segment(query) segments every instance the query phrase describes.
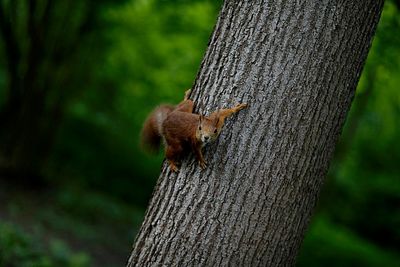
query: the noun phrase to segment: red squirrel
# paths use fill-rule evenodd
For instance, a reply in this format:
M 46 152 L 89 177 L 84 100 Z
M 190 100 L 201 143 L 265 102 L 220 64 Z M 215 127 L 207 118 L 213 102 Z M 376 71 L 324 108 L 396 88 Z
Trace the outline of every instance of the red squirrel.
M 141 134 L 142 140 L 142 145 L 149 150 L 154 152 L 158 151 L 162 138 L 165 145 L 165 155 L 169 163 L 170 168 L 173 172 L 177 172 L 180 161 L 184 155 L 191 151 L 193 151 L 202 169 L 206 168 L 206 162 L 203 157 L 202 148 L 207 144 L 215 140 L 221 132 L 225 119 L 231 115 L 245 108 L 248 104 L 241 104 L 229 109 L 221 109 L 212 113 L 209 117 L 193 113 L 194 102 L 188 98 L 191 91 L 190 89 L 185 92 L 184 100 L 176 106 L 168 105 L 160 105 L 150 114 L 144 123 Z

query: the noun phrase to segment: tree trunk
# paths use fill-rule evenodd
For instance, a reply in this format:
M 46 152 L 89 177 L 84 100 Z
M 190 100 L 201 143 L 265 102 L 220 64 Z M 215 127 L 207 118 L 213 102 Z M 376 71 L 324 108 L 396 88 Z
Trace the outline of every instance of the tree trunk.
M 232 1 L 226 0 L 223 6 L 194 86 L 191 98 L 197 103 L 197 112 L 208 113 L 220 107 L 227 107 L 237 103 L 248 103 L 249 107 L 227 122 L 217 142 L 206 149 L 205 157 L 209 164 L 203 172 L 192 158 L 184 161 L 179 174 L 171 173 L 165 163 L 127 266 L 293 266 L 314 207 L 335 146 L 351 102 L 383 5 L 383 0 L 261 1 Z

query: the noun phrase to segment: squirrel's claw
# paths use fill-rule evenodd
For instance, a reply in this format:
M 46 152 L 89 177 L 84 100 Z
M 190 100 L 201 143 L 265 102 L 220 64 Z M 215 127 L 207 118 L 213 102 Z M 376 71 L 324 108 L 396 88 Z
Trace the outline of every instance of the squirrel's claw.
M 189 89 L 185 91 L 184 100 L 188 100 L 189 98 L 189 94 L 190 94 L 192 89 L 190 87 Z
M 172 172 L 173 172 L 177 173 L 179 170 L 179 169 L 175 164 L 171 163 L 169 164 L 171 165 L 169 165 Z
M 239 111 L 247 107 L 249 105 L 245 103 L 241 103 L 243 104 L 239 104 L 236 106 L 236 110 Z
M 204 161 L 199 161 L 199 163 L 200 167 L 204 170 L 207 166 L 207 162 L 203 160 Z

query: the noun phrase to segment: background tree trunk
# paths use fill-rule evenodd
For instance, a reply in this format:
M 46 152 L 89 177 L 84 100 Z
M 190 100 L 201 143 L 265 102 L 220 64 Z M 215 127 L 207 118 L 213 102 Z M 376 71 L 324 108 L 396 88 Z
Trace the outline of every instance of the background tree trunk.
M 73 77 L 68 69 L 76 67 L 77 47 L 82 46 L 88 33 L 88 25 L 94 20 L 93 16 L 98 5 L 89 1 L 74 2 L 62 1 L 0 1 L 0 42 L 4 43 L 4 52 L 8 79 L 4 104 L 0 106 L 0 175 L 7 177 L 33 183 L 41 182 L 43 167 L 48 159 L 66 104 L 80 89 L 72 86 L 78 79 L 81 86 L 83 77 L 87 79 L 86 75 Z
M 202 172 L 193 158 L 184 161 L 179 174 L 174 174 L 164 165 L 142 227 L 137 237 L 128 265 L 137 266 L 293 266 L 330 160 L 353 96 L 384 1 L 369 0 L 335 1 L 225 1 L 196 81 L 191 98 L 197 103 L 197 112 L 206 113 L 241 102 L 249 104 L 249 108 L 240 112 L 237 116 L 229 120 L 217 142 L 206 149 L 205 156 L 210 165 Z

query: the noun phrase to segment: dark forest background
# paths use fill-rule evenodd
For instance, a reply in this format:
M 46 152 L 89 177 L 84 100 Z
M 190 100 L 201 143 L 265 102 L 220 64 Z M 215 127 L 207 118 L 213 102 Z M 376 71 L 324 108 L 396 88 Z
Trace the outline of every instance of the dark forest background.
M 151 157 L 141 152 L 138 141 L 141 124 L 149 111 L 160 102 L 178 103 L 186 89 L 191 88 L 222 2 L 209 0 L 89 0 L 73 1 L 51 0 L 0 0 L 0 266 L 124 266 L 160 170 L 162 155 Z M 400 55 L 400 1 L 387 0 L 360 83 L 317 208 L 299 256 L 298 266 L 400 266 Z

